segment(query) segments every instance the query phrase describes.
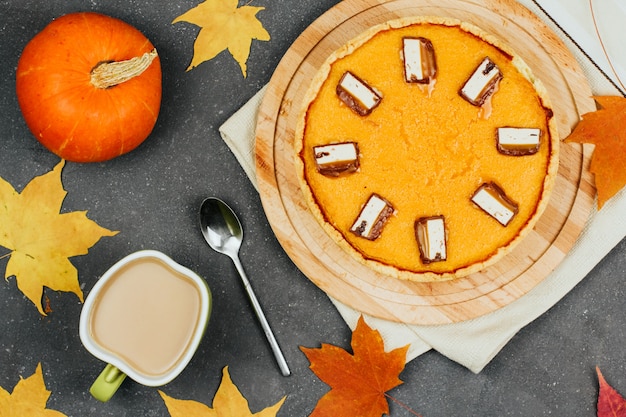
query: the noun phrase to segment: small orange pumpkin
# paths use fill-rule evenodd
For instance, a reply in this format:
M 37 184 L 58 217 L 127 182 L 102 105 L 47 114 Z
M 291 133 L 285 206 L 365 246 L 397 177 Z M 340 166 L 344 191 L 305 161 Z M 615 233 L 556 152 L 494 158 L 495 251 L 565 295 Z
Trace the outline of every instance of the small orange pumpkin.
M 45 147 L 62 158 L 73 162 L 96 162 L 108 160 L 133 150 L 145 140 L 154 128 L 159 112 L 162 92 L 160 60 L 153 45 L 139 30 L 121 20 L 93 12 L 69 13 L 53 21 L 34 37 L 25 47 L 18 62 L 16 77 L 17 98 L 26 123 L 33 134 Z

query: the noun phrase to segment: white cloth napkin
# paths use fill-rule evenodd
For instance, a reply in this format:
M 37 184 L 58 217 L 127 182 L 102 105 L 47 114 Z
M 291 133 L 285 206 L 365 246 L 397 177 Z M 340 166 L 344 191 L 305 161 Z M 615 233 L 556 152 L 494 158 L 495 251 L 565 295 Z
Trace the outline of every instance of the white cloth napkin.
M 578 45 L 600 69 L 618 85 L 618 77 L 626 83 L 626 56 L 623 52 L 624 36 L 620 29 L 626 20 L 626 3 L 622 0 L 601 0 L 591 2 L 587 0 L 542 0 L 538 2 L 548 15 L 555 19 L 560 27 L 573 38 Z M 589 71 L 590 78 L 594 78 L 593 71 Z M 529 2 L 528 1 L 521 1 L 522 5 Z M 607 58 L 607 54 L 611 61 L 612 67 Z M 588 58 L 584 63 L 589 64 Z
M 459 323 L 434 326 L 407 325 L 365 315 L 365 320 L 382 334 L 387 350 L 410 344 L 407 361 L 411 360 L 425 352 L 434 349 L 476 373 L 480 372 L 519 330 L 545 312 L 571 290 L 626 234 L 626 218 L 622 215 L 626 210 L 626 190 L 605 204 L 600 212 L 593 212 L 578 241 L 562 263 L 554 272 L 527 294 L 510 304 L 490 314 Z M 556 33 L 562 36 L 579 61 L 589 80 L 595 95 L 615 95 L 620 93 L 565 34 L 560 28 L 565 28 L 573 39 L 583 39 L 588 48 L 601 48 L 591 42 L 594 38 L 593 26 L 573 18 L 571 12 L 577 10 L 584 13 L 581 7 L 572 7 L 573 3 L 588 4 L 587 0 L 544 0 L 539 2 L 547 11 L 549 5 L 551 16 L 559 22 L 558 27 L 533 0 L 521 0 L 520 2 L 544 19 Z M 252 182 L 256 186 L 254 146 L 257 111 L 265 90 L 264 87 L 218 129 L 224 140 L 230 147 Z M 353 329 L 361 313 L 330 297 L 332 301 L 348 325 Z M 603 70 L 609 71 L 603 61 Z M 560 16 L 564 17 L 563 23 L 559 20 Z

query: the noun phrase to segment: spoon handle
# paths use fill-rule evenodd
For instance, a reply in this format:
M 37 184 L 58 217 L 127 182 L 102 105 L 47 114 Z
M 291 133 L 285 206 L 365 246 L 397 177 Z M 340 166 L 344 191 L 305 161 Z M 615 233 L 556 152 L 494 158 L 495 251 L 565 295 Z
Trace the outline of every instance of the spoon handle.
M 240 261 L 237 256 L 233 256 L 232 259 L 239 273 L 244 285 L 246 291 L 251 302 L 257 317 L 261 325 L 275 357 L 279 367 L 283 376 L 289 376 L 291 372 L 275 337 L 271 329 L 259 302 L 253 290 Z

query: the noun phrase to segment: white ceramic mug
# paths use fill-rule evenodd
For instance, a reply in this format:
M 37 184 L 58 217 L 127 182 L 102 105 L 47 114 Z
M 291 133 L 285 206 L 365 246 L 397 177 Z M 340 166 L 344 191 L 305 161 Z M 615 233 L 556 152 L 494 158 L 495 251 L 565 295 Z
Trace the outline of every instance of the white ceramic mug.
M 88 351 L 108 364 L 93 384 L 90 391 L 94 397 L 101 401 L 109 400 L 127 376 L 139 383 L 148 386 L 161 386 L 171 381 L 186 367 L 198 347 L 208 323 L 212 305 L 211 293 L 205 280 L 190 270 L 178 264 L 161 252 L 150 250 L 143 250 L 129 255 L 116 263 L 98 280 L 86 299 L 81 314 L 79 328 L 81 341 Z

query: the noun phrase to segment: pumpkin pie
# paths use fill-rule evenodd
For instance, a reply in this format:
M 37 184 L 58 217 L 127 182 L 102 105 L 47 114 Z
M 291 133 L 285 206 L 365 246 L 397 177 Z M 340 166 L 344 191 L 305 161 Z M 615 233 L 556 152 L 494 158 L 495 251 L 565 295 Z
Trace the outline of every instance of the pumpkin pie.
M 552 110 L 545 88 L 513 49 L 478 27 L 453 19 L 430 16 L 399 19 L 369 29 L 334 52 L 319 69 L 303 100 L 294 139 L 295 163 L 303 194 L 314 217 L 339 246 L 376 271 L 397 278 L 416 281 L 433 281 L 458 278 L 483 269 L 509 253 L 533 228 L 547 204 L 557 173 L 559 141 Z

